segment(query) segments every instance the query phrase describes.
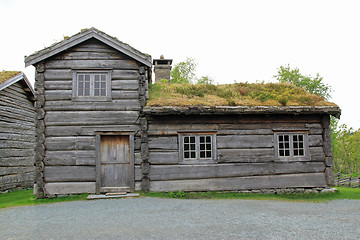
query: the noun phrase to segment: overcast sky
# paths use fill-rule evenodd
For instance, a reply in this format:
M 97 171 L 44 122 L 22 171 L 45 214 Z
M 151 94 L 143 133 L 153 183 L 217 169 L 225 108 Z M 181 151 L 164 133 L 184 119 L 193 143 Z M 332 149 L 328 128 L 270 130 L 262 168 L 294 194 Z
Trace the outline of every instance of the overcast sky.
M 218 83 L 269 81 L 276 81 L 273 77 L 281 65 L 289 64 L 300 69 L 301 73 L 315 76 L 317 72 L 324 78 L 324 82 L 333 88 L 331 101 L 337 103 L 342 109 L 341 122 L 356 129 L 360 127 L 359 95 L 360 83 L 360 1 L 302 0 L 253 0 L 243 1 L 239 0 L 205 1 L 196 0 L 164 1 L 149 0 L 123 1 L 64 0 L 60 1 L 38 0 L 0 0 L 0 20 L 2 28 L 0 49 L 1 55 L 0 70 L 17 70 L 24 71 L 30 81 L 34 81 L 34 67 L 24 68 L 24 56 L 29 55 L 54 43 L 63 40 L 64 36 L 72 36 L 84 28 L 95 27 L 143 52 L 158 58 L 162 54 L 167 58 L 172 58 L 175 64 L 189 57 L 195 58 L 198 64 L 197 76 L 208 75 Z

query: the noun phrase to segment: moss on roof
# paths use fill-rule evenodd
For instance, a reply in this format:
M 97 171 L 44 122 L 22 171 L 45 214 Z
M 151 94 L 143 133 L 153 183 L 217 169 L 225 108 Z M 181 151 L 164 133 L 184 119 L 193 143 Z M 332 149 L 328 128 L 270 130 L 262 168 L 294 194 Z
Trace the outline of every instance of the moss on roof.
M 1 72 L 0 73 L 0 84 L 3 83 L 9 79 L 21 73 L 20 71 L 3 71 Z
M 338 106 L 332 103 L 317 95 L 311 94 L 304 89 L 288 83 L 239 83 L 218 85 L 200 84 L 178 84 L 156 83 L 149 86 L 149 100 L 146 105 L 151 107 L 164 106 L 176 106 L 180 107 L 199 106 L 286 106 Z

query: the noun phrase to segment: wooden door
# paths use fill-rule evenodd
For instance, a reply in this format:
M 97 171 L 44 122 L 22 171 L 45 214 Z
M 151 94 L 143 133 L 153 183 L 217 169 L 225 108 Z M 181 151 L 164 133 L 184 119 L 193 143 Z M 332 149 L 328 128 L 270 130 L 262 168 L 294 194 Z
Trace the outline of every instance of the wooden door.
M 101 177 L 100 192 L 104 193 L 109 192 L 130 192 L 132 187 L 133 177 L 132 173 L 134 170 L 133 164 L 131 164 L 131 155 L 129 137 L 128 135 L 107 135 L 109 136 L 103 135 L 105 136 L 101 136 L 100 147 L 100 171 Z

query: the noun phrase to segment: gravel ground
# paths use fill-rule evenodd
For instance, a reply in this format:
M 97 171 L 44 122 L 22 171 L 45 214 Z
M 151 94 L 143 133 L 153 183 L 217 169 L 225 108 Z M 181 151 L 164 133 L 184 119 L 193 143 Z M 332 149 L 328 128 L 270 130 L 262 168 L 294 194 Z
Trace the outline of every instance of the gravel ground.
M 83 201 L 11 208 L 0 211 L 0 239 L 7 239 L 360 239 L 360 200 L 347 200 L 331 201 L 327 203 L 307 203 L 258 200 L 190 200 L 147 198 L 134 198 L 132 199 L 110 199 L 91 201 Z

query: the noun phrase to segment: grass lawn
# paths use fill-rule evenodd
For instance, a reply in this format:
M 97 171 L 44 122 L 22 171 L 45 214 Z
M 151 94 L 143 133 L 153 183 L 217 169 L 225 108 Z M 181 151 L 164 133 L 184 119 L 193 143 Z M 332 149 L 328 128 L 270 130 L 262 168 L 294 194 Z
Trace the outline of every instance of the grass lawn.
M 47 204 L 59 202 L 72 201 L 81 200 L 85 200 L 88 195 L 88 194 L 71 195 L 63 197 L 52 198 L 48 199 L 36 199 L 34 195 L 33 194 L 33 189 L 29 189 L 27 190 L 18 190 L 6 193 L 4 193 L 0 194 L 0 209 L 3 208 L 17 206 L 35 205 L 42 204 Z
M 355 189 L 343 187 L 337 187 L 338 192 L 334 193 L 314 194 L 254 194 L 227 192 L 186 192 L 154 193 L 156 192 L 141 193 L 141 197 L 175 198 L 184 199 L 232 199 L 255 200 L 272 200 L 306 202 L 325 202 L 333 200 L 350 199 L 360 200 L 360 188 Z M 19 190 L 0 194 L 0 209 L 8 207 L 44 204 L 49 204 L 53 203 L 70 201 L 85 200 L 88 194 L 69 195 L 69 196 L 46 199 L 36 199 L 34 195 L 32 195 L 33 189 L 29 189 L 27 190 Z
M 360 200 L 360 189 L 349 188 L 343 187 L 335 187 L 339 190 L 334 193 L 310 194 L 263 194 L 245 193 L 223 192 L 184 192 L 157 193 L 154 192 L 142 193 L 142 196 L 152 197 L 167 198 L 194 199 L 233 199 L 256 200 L 273 200 L 288 201 L 311 202 L 326 202 L 331 200 L 350 199 Z

